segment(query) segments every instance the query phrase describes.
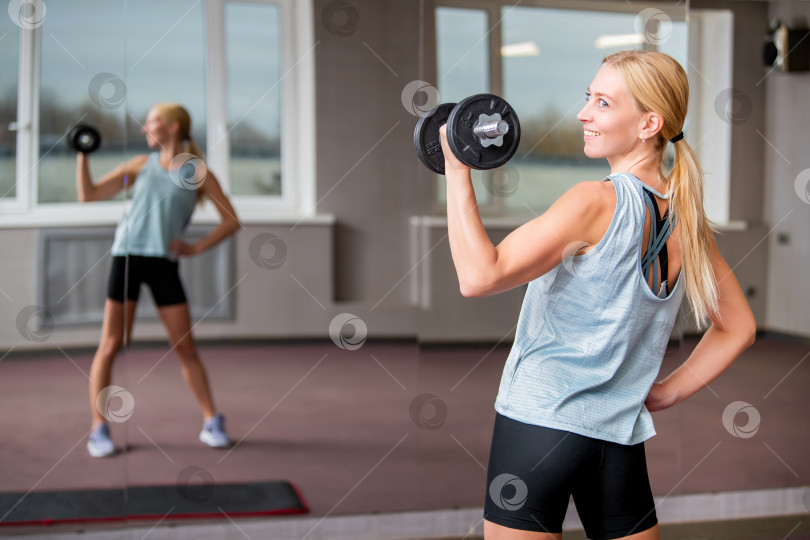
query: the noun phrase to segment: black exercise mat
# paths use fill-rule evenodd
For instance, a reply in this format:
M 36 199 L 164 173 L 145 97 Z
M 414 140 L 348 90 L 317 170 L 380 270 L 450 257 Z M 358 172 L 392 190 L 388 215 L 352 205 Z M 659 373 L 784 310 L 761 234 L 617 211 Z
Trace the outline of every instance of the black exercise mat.
M 142 486 L 112 489 L 52 491 L 33 491 L 29 493 L 0 493 L 0 525 L 44 524 L 66 522 L 116 521 L 131 519 L 163 519 L 244 517 L 302 513 L 308 512 L 308 508 L 295 487 L 286 481 L 272 481 L 263 483 Z

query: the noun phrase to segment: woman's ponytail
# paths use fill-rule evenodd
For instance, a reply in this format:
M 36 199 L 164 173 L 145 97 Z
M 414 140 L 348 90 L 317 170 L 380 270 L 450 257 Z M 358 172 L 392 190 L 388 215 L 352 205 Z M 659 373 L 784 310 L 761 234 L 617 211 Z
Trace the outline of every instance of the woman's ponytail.
M 681 247 L 682 263 L 681 275 L 697 326 L 701 328 L 708 318 L 718 313 L 718 300 L 717 281 L 714 271 L 713 260 L 714 240 L 713 231 L 703 209 L 703 175 L 695 154 L 683 137 L 682 130 L 687 112 L 689 92 L 687 75 L 682 66 L 670 56 L 659 52 L 634 50 L 620 52 L 606 57 L 602 62 L 614 67 L 621 73 L 630 93 L 635 99 L 640 110 L 644 112 L 654 111 L 662 116 L 663 126 L 655 140 L 661 172 L 665 175 L 664 148 L 670 142 L 674 147 L 674 162 L 668 178 L 669 212 Z
M 190 137 L 187 141 L 187 149 L 188 153 L 192 154 L 204 160 L 205 158 L 204 154 L 202 151 Z
M 195 156 L 204 161 L 205 157 L 202 151 L 191 138 L 191 117 L 187 110 L 180 104 L 171 102 L 156 103 L 153 107 L 168 122 L 177 122 L 179 129 L 178 137 L 184 142 L 186 152 Z M 202 190 L 196 190 L 198 195 L 199 202 L 202 202 Z M 195 183 L 202 181 L 202 179 L 197 179 Z M 205 170 L 207 171 L 207 165 Z
M 712 263 L 714 238 L 710 222 L 706 217 L 703 205 L 703 190 L 702 173 L 694 152 L 684 139 L 674 143 L 674 162 L 669 178 L 670 214 L 677 229 L 683 263 L 681 277 L 684 281 L 687 296 L 690 302 L 697 327 L 703 327 L 708 317 L 718 312 L 717 282 Z

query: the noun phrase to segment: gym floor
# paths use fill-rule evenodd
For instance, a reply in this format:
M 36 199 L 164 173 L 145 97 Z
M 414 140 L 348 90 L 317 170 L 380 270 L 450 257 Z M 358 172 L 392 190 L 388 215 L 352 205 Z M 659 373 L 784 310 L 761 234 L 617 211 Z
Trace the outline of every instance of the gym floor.
M 217 483 L 285 479 L 295 483 L 310 508 L 309 518 L 480 508 L 485 494 L 485 472 L 494 413 L 492 406 L 508 348 L 488 345 L 423 346 L 410 342 L 368 342 L 352 352 L 323 341 L 226 344 L 200 343 L 218 408 L 226 414 L 228 432 L 237 444 L 229 450 L 210 450 L 196 440 L 202 422 L 191 394 L 183 382 L 176 359 L 163 344 L 136 344 L 118 358 L 112 383 L 125 388 L 135 399 L 131 418 L 111 425 L 113 440 L 122 451 L 112 458 L 91 459 L 84 448 L 89 427 L 87 378 L 93 351 L 65 350 L 7 355 L 0 360 L 0 397 L 5 415 L 0 416 L 0 486 L 4 492 L 175 484 L 182 470 L 191 465 L 203 468 Z M 729 529 L 718 538 L 799 538 L 810 521 L 810 421 L 810 342 L 764 334 L 720 379 L 678 407 L 654 414 L 658 435 L 646 443 L 653 492 L 659 499 L 659 516 L 667 514 L 667 502 L 685 494 L 706 494 L 801 489 L 801 517 L 776 517 L 771 521 L 786 530 L 763 532 L 763 536 L 732 536 Z M 688 340 L 670 347 L 661 373 L 669 372 L 686 358 L 696 342 Z M 0 527 L 0 535 L 43 532 L 33 528 Z M 756 526 L 741 526 L 749 534 L 758 534 Z M 678 538 L 703 538 L 688 531 Z M 71 531 L 77 527 L 60 526 L 58 530 Z

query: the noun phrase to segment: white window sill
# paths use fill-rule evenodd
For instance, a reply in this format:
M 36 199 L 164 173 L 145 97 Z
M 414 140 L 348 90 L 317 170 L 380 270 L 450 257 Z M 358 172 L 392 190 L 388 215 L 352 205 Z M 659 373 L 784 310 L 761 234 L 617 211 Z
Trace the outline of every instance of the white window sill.
M 0 216 L 0 229 L 99 226 L 116 226 L 123 214 L 125 206 L 122 202 L 99 202 L 80 204 L 74 203 L 49 205 L 30 211 L 4 211 Z M 264 208 L 256 207 L 236 208 L 239 219 L 243 225 L 258 224 L 299 226 L 297 225 L 333 225 L 336 221 L 335 215 L 325 214 L 302 215 L 269 206 Z M 206 203 L 203 207 L 196 210 L 192 219 L 192 224 L 215 224 L 219 222 L 219 216 L 211 203 Z

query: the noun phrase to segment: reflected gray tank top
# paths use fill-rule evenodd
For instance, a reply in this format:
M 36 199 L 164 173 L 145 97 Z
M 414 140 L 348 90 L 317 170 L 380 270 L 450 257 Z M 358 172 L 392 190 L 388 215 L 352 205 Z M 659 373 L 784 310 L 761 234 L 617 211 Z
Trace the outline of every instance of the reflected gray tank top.
M 174 180 L 169 172 L 159 164 L 159 153 L 152 153 L 141 170 L 134 184 L 132 204 L 117 226 L 112 249 L 112 256 L 136 255 L 156 257 L 175 258 L 169 250 L 170 241 L 180 239 L 189 222 L 198 198 L 197 192 Z

